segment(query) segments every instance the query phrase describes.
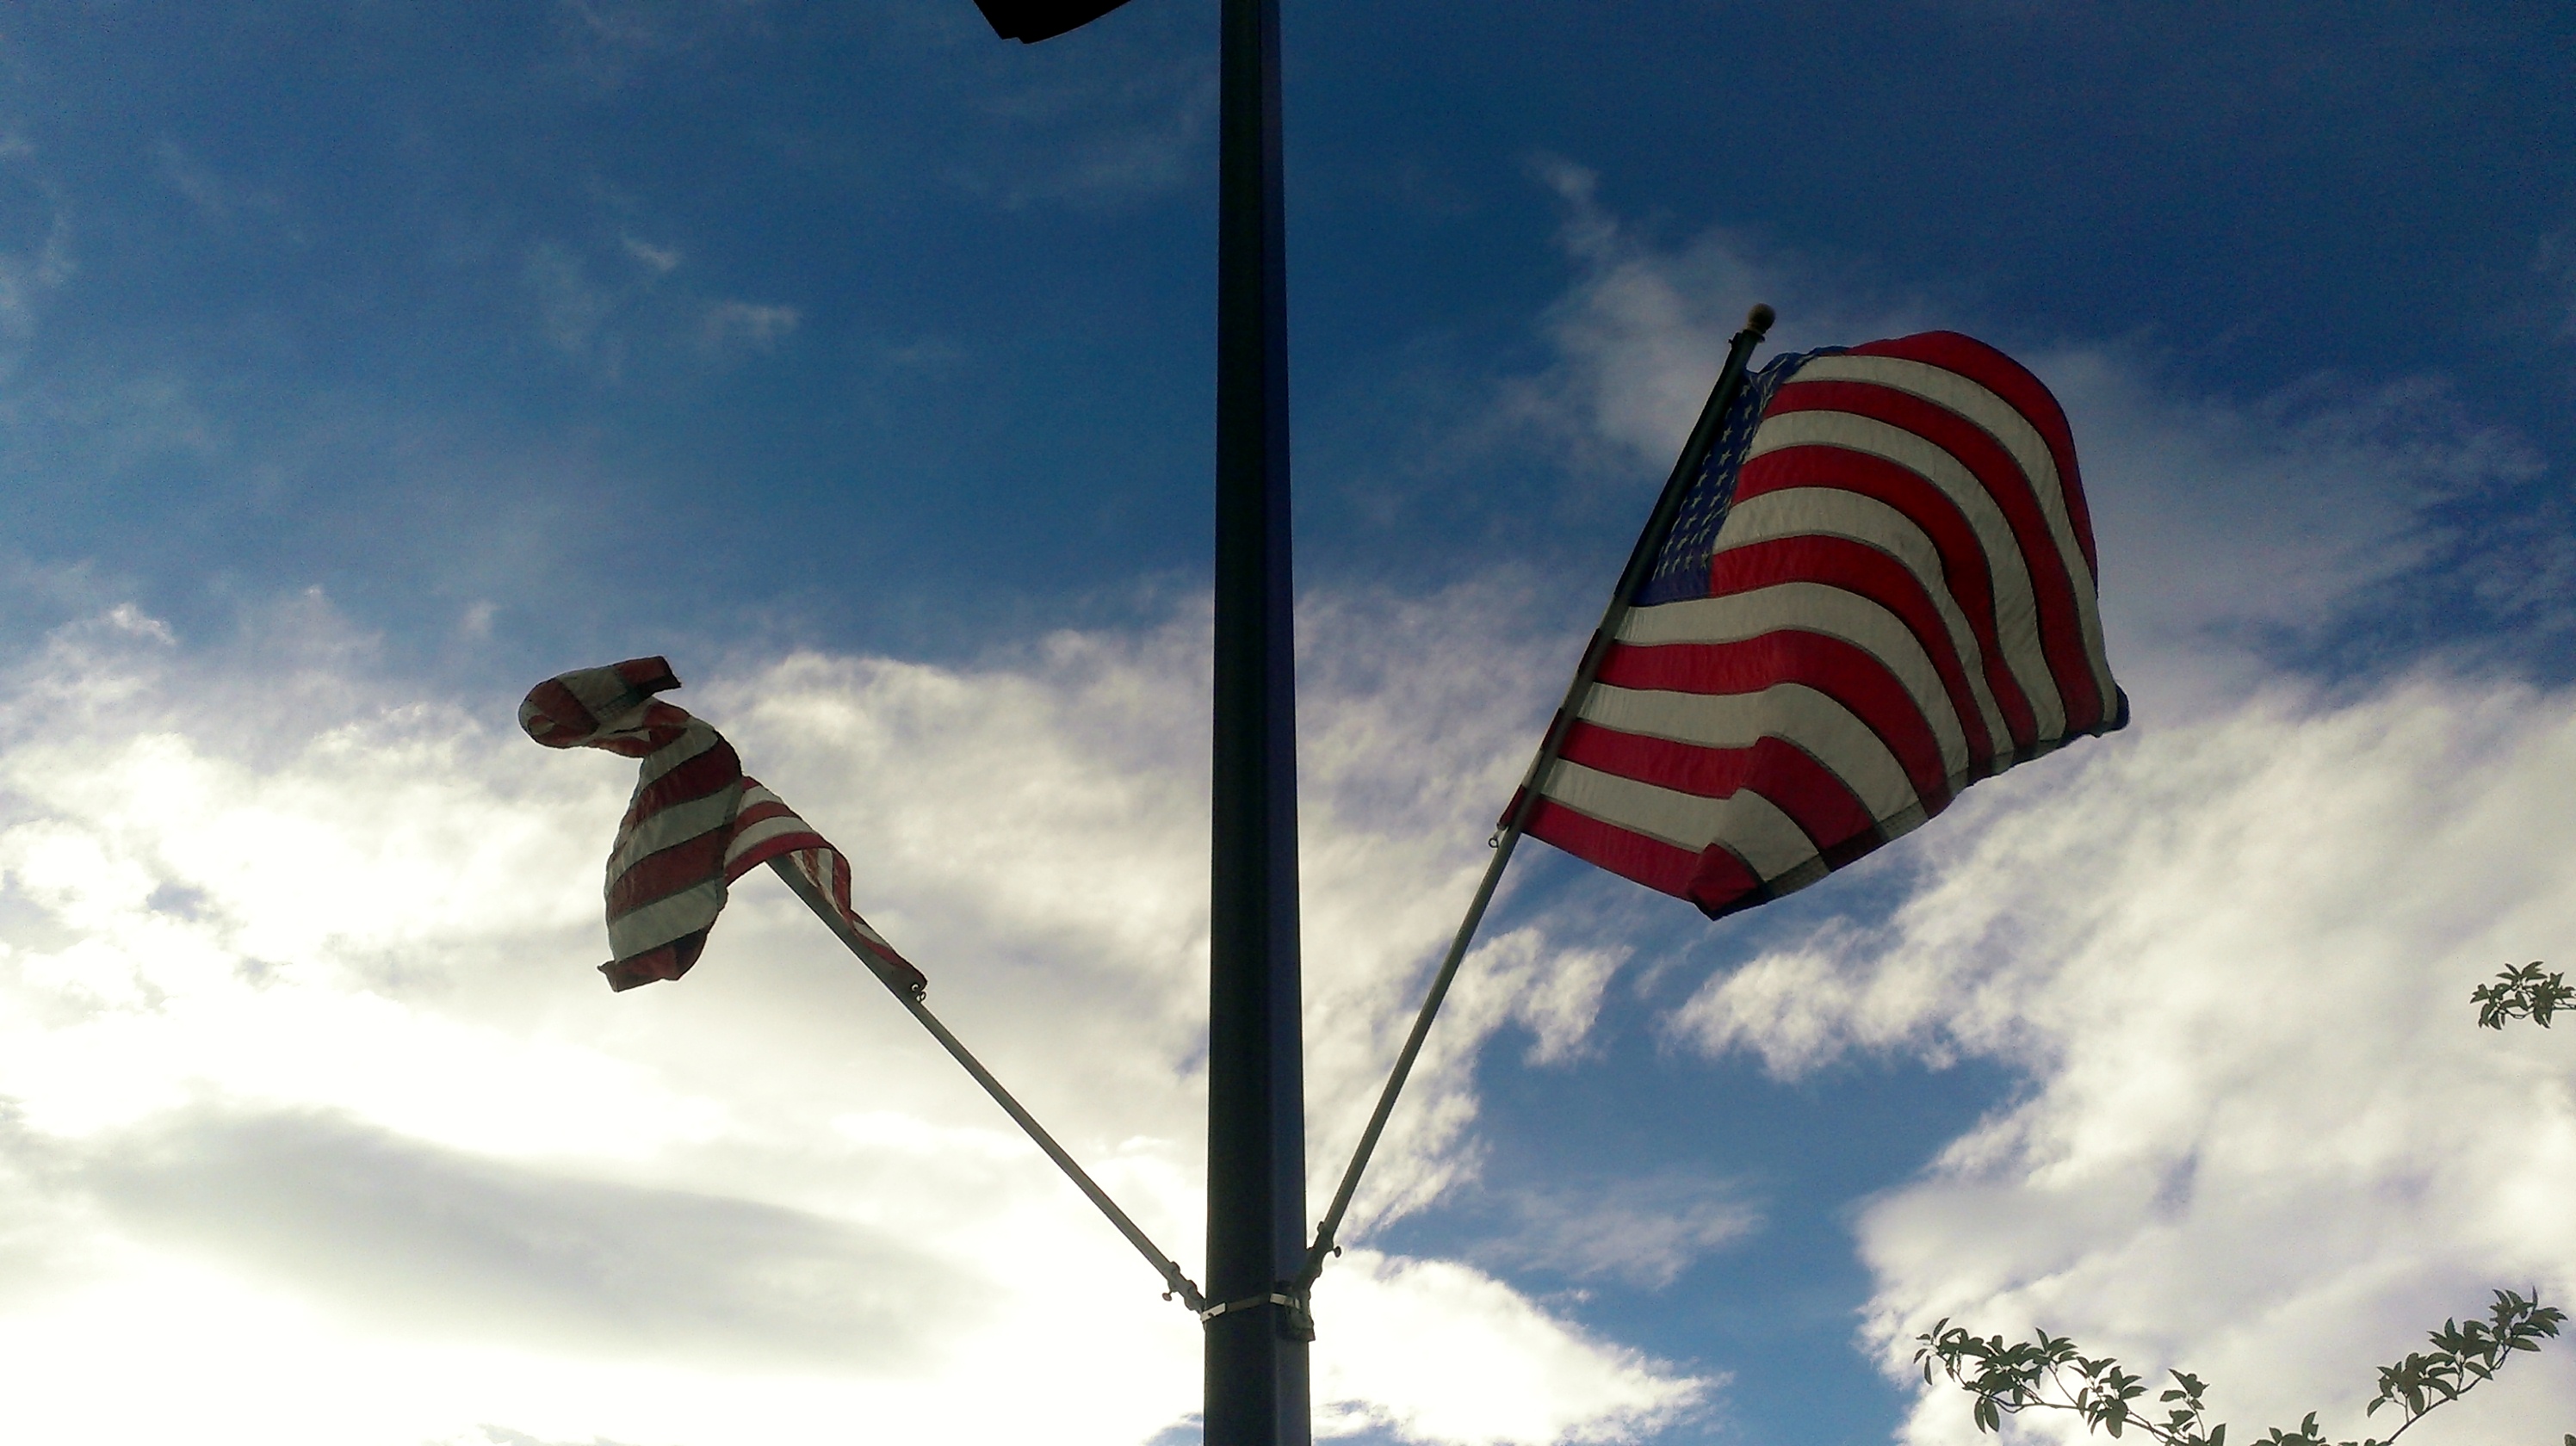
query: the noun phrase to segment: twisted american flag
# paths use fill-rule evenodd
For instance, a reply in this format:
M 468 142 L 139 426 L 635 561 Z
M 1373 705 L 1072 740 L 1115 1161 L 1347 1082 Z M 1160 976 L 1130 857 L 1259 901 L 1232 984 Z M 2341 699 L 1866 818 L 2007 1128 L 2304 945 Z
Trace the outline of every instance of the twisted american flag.
M 553 748 L 594 747 L 641 760 L 640 776 L 608 859 L 605 890 L 608 931 L 614 959 L 599 968 L 617 991 L 684 975 L 697 961 L 735 879 L 760 864 L 784 859 L 836 910 L 851 941 L 896 982 L 918 993 L 927 983 L 851 906 L 851 875 L 846 859 L 770 790 L 744 774 L 734 748 L 707 723 L 653 696 L 681 685 L 664 658 L 650 657 L 566 673 L 536 686 L 521 705 L 520 724 L 535 741 Z

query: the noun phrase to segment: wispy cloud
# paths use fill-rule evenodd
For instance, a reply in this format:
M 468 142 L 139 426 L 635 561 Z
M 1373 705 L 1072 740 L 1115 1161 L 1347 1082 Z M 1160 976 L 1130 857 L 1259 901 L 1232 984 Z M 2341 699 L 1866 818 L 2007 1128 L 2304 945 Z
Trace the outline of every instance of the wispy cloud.
M 684 258 L 682 251 L 677 246 L 655 245 L 629 234 L 620 236 L 621 245 L 628 255 L 655 275 L 666 275 L 680 266 Z
M 609 89 L 626 84 L 653 65 L 679 63 L 720 45 L 770 37 L 772 7 L 767 0 L 556 0 L 551 11 L 566 56 L 576 72 L 593 85 Z
M 1730 1182 L 1670 1170 L 1634 1178 L 1569 1182 L 1559 1187 L 1513 1191 L 1498 1201 L 1505 1224 L 1477 1245 L 1476 1258 L 1497 1265 L 1538 1270 L 1584 1281 L 1611 1280 L 1650 1290 L 1668 1287 L 1702 1257 L 1750 1235 L 1760 1227 L 1761 1215 Z
M 248 223 L 265 223 L 276 227 L 287 243 L 301 246 L 307 238 L 290 222 L 285 205 L 275 193 L 221 170 L 170 136 L 162 136 L 152 148 L 159 179 L 189 204 L 201 222 L 222 230 Z
M 554 351 L 611 385 L 624 380 L 633 368 L 664 369 L 675 363 L 722 367 L 777 350 L 798 329 L 803 313 L 793 305 L 702 296 L 674 277 L 684 257 L 677 247 L 656 247 L 622 234 L 605 267 L 585 250 L 557 240 L 541 240 L 528 247 L 520 274 L 539 332 Z
M 1151 19 L 1122 13 L 1101 33 L 1087 33 L 1063 54 L 997 53 L 976 70 L 980 88 L 960 102 L 984 120 L 978 146 L 958 153 L 946 178 L 960 190 L 1012 209 L 1044 204 L 1096 207 L 1124 204 L 1169 192 L 1193 177 L 1207 160 L 1219 99 L 1213 58 L 1194 46 L 1177 52 L 1160 34 L 1130 35 L 1132 28 Z
M 998 1299 L 971 1261 L 937 1258 L 876 1227 L 719 1194 L 625 1184 L 437 1147 L 339 1114 L 309 1110 L 245 1115 L 208 1105 L 155 1116 L 144 1128 L 29 1151 L 40 1174 L 77 1183 L 120 1230 L 271 1281 L 379 1331 L 613 1359 L 889 1373 L 927 1366 Z
M 1748 309 L 1756 300 L 1776 305 L 1782 318 L 1770 336 L 1773 350 L 1795 350 L 1919 328 L 1923 311 L 1901 303 L 1875 303 L 1821 277 L 1810 264 L 1719 226 L 1676 248 L 1651 245 L 1598 201 L 1594 173 L 1563 158 L 1542 155 L 1531 162 L 1536 180 L 1557 195 L 1563 211 L 1557 244 L 1575 268 L 1573 283 L 1540 320 L 1554 354 L 1552 366 L 1505 387 L 1500 405 L 1508 418 L 1556 441 L 1577 474 L 1662 475 L 1698 413 Z
M 73 248 L 73 215 L 70 201 L 45 170 L 36 147 L 16 133 L 0 132 L 0 167 L 16 172 L 33 188 L 45 212 L 43 222 L 34 228 L 42 239 L 16 249 L 0 248 L 0 380 L 16 367 L 19 348 L 34 334 L 44 296 L 68 283 L 77 266 Z
M 710 303 L 705 309 L 702 327 L 703 344 L 711 354 L 721 355 L 770 351 L 797 328 L 802 314 L 793 306 L 755 304 L 736 300 Z
M 1333 1311 L 1345 1339 L 1318 1359 L 1319 1435 L 1349 1434 L 1372 1427 L 1390 1428 L 1405 1440 L 1471 1442 L 1510 1446 L 1634 1441 L 1695 1415 L 1724 1382 L 1716 1378 L 1680 1378 L 1669 1365 L 1566 1328 L 1502 1282 L 1450 1261 L 1403 1261 L 1353 1250 L 1317 1290 L 1317 1309 Z

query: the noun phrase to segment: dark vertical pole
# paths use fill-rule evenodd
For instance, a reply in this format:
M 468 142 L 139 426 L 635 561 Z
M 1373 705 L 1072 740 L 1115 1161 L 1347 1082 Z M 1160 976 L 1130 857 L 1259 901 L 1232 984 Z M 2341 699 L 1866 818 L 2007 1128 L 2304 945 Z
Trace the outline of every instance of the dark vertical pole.
M 1207 1299 L 1231 1307 L 1205 1323 L 1206 1446 L 1308 1446 L 1310 1430 L 1304 1317 L 1269 1300 L 1300 1273 L 1305 1228 L 1285 288 L 1277 0 L 1222 0 L 1211 969 Z

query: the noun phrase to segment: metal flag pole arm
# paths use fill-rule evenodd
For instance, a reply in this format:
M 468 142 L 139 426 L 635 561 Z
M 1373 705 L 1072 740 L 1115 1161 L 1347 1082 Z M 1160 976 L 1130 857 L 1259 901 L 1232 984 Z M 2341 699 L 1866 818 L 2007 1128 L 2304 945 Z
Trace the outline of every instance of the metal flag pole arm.
M 829 897 L 785 856 L 770 860 L 770 867 L 1020 1127 L 1165 1280 L 1166 1298 L 1176 1297 L 1194 1313 L 1205 1313 L 1209 1303 L 1176 1263 L 1163 1253 L 1033 1116 L 1016 1099 L 924 1004 L 919 986 L 886 965 L 864 937 L 851 927 Z
M 1675 523 L 1686 495 L 1703 470 L 1741 387 L 1749 358 L 1777 317 L 1769 305 L 1754 306 L 1743 329 L 1734 335 L 1721 373 L 1637 543 L 1565 695 L 1523 779 L 1505 823 L 1492 841 L 1494 851 L 1433 981 L 1309 1249 L 1295 1292 L 1302 1299 L 1320 1276 L 1325 1260 L 1340 1249 L 1336 1237 L 1361 1179 L 1538 800 L 1545 771 L 1560 750 L 1580 704 Z

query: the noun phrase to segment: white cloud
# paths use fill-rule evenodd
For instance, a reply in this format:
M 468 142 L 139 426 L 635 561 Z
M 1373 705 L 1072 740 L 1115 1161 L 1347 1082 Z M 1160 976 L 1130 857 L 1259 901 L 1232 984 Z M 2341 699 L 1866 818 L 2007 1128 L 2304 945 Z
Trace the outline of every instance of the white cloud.
M 677 268 L 685 257 L 678 246 L 654 245 L 631 234 L 621 235 L 621 246 L 630 257 L 654 275 L 666 275 Z
M 2113 660 L 2132 696 L 2176 718 L 2232 704 L 2261 679 L 2276 644 L 2309 644 L 2351 623 L 2354 609 L 2388 584 L 2443 559 L 2462 539 L 2435 517 L 2438 505 L 2524 482 L 2540 473 L 2539 460 L 2518 437 L 2468 417 L 2439 380 L 2413 378 L 2372 386 L 2320 375 L 2247 403 L 2194 393 L 2170 380 L 2155 356 L 2113 344 L 2056 348 L 2024 358 L 2061 399 L 2079 443 L 2103 564 L 2104 613 Z
M 607 84 L 618 83 L 643 58 L 680 56 L 733 39 L 762 33 L 766 29 L 763 0 L 559 0 L 567 47 L 594 79 Z
M 371 676 L 368 648 L 311 595 L 261 617 L 252 645 L 208 652 L 130 608 L 64 630 L 13 672 L 0 721 L 0 1345 L 16 1363 L 0 1435 L 122 1443 L 176 1430 L 210 1441 L 823 1441 L 863 1416 L 889 1439 L 1143 1441 L 1194 1409 L 1197 1330 L 1118 1240 L 780 891 L 749 879 L 690 979 L 613 997 L 598 982 L 597 870 L 633 765 L 535 749 L 509 725 L 515 697 L 417 701 Z M 1176 1256 L 1196 1258 L 1204 928 L 1205 617 L 1138 636 L 1060 634 L 974 669 L 804 654 L 699 678 L 684 695 L 857 860 L 861 906 L 932 975 L 932 1002 Z M 1317 1174 L 1333 1169 L 1387 1060 L 1429 951 L 1452 922 L 1530 727 L 1528 672 L 1556 663 L 1514 631 L 1517 600 L 1489 591 L 1415 602 L 1359 598 L 1311 605 L 1305 880 Z M 1390 1423 L 1424 1441 L 1609 1440 L 1704 1399 L 1710 1383 L 1596 1339 L 1473 1270 L 1352 1255 L 1328 1273 L 1316 1371 L 1334 1421 Z M 1376 1219 L 1473 1170 L 1474 1043 L 1516 1021 L 1546 1059 L 1577 1055 L 1612 961 L 1520 933 L 1483 950 L 1387 1154 Z M 106 1362 L 158 1372 L 166 1393 L 110 1390 Z M 1000 1361 L 1027 1384 L 1009 1395 L 978 1388 Z
M 792 306 L 725 301 L 709 304 L 703 320 L 703 345 L 713 353 L 769 352 L 797 328 L 802 314 Z
M 1580 1280 L 1615 1280 L 1646 1289 L 1668 1288 L 1700 1257 L 1750 1235 L 1760 1226 L 1760 1216 L 1729 1183 L 1675 1170 L 1639 1178 L 1569 1181 L 1555 1187 L 1512 1191 L 1503 1202 L 1514 1223 L 1478 1247 L 1478 1258 L 1499 1264 L 1536 1268 Z
M 1848 287 L 1828 284 L 1795 255 L 1775 254 L 1720 226 L 1676 249 L 1658 249 L 1642 241 L 1596 200 L 1594 173 L 1557 157 L 1540 157 L 1534 169 L 1566 207 L 1558 244 L 1578 269 L 1575 284 L 1542 316 L 1541 327 L 1557 356 L 1554 366 L 1505 388 L 1503 412 L 1559 442 L 1579 471 L 1662 479 L 1695 420 L 1751 304 L 1772 303 L 1780 313 L 1762 355 L 1858 341 L 1933 326 L 1920 303 L 1856 301 Z
M 1190 180 L 1217 117 L 1217 78 L 1212 58 L 1188 49 L 1177 56 L 1158 42 L 1155 18 L 1128 10 L 1082 32 L 1063 53 L 1031 55 L 988 50 L 970 72 L 979 84 L 960 101 L 986 117 L 986 127 L 952 163 L 946 178 L 961 190 L 1009 209 L 1052 203 L 1088 207 L 1114 206 L 1170 191 Z
M 2476 1030 L 2467 992 L 2504 963 L 2576 954 L 2576 695 L 2435 671 L 2340 701 L 2279 687 L 2227 718 L 2118 740 L 2025 786 L 1991 785 L 1984 810 L 1924 839 L 1925 884 L 1882 932 L 1825 931 L 1710 984 L 1678 1022 L 1707 1048 L 1753 1048 L 1776 1072 L 1801 1073 L 1855 1048 L 1997 1058 L 2029 1072 L 2030 1094 L 1951 1144 L 1929 1176 L 1878 1201 L 1861 1220 L 1863 1250 L 1878 1279 L 1868 1333 L 1900 1372 L 1910 1336 L 1943 1315 L 1987 1333 L 2042 1326 L 2138 1365 L 2192 1368 L 2220 1384 L 2219 1409 L 2248 1427 L 2323 1407 L 2336 1430 L 2357 1430 L 2373 1364 L 2400 1356 L 2445 1316 L 2479 1311 L 2491 1286 L 2576 1292 L 2576 1040 L 2526 1027 L 2503 1035 Z M 2450 1428 L 2502 1440 L 2558 1430 L 2576 1404 L 2576 1373 L 2563 1348 L 2515 1370 Z M 1908 1440 L 1971 1440 L 1965 1397 L 1945 1388 L 1923 1398 Z
M 683 356 L 700 365 L 721 366 L 777 350 L 800 326 L 804 316 L 798 306 L 699 296 L 666 281 L 682 262 L 681 252 L 622 235 L 617 250 L 631 264 L 613 269 L 627 274 L 623 281 L 600 280 L 592 257 L 562 242 L 544 239 L 527 248 L 521 279 L 534 305 L 539 330 L 553 349 L 611 385 L 623 380 L 632 365 L 659 365 Z
M 300 246 L 306 238 L 288 219 L 284 203 L 273 193 L 229 175 L 171 137 L 163 135 L 153 146 L 159 179 L 189 205 L 200 222 L 227 231 L 248 222 L 273 226 L 287 243 Z
M 1664 1364 L 1571 1331 L 1499 1281 L 1455 1262 L 1391 1260 L 1366 1251 L 1351 1251 L 1316 1292 L 1317 1308 L 1344 1322 L 1348 1342 L 1318 1359 L 1317 1400 L 1337 1404 L 1319 1412 L 1318 1434 L 1330 1436 L 1385 1426 L 1408 1440 L 1487 1443 L 1622 1442 L 1660 1429 L 1697 1407 L 1718 1382 L 1676 1378 Z
M 0 379 L 15 369 L 23 345 L 34 335 L 43 299 L 66 284 L 76 269 L 72 246 L 72 208 L 43 166 L 35 146 L 13 133 L 0 133 L 0 166 L 20 172 L 44 200 L 47 216 L 43 240 L 24 250 L 0 249 Z
M 536 306 L 539 327 L 547 341 L 569 358 L 596 362 L 604 376 L 613 381 L 623 368 L 624 338 L 603 331 L 621 307 L 621 298 L 592 280 L 583 259 L 564 244 L 549 240 L 530 245 L 523 266 L 523 281 Z

